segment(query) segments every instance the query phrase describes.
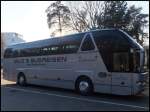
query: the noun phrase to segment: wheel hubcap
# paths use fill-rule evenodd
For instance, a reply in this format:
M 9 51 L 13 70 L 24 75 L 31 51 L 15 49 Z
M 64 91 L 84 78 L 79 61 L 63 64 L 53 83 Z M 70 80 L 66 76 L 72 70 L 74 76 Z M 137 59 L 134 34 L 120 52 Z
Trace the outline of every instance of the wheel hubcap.
M 23 84 L 24 80 L 23 76 L 22 78 L 21 76 L 19 80 L 20 84 Z
M 89 87 L 89 84 L 87 82 L 83 81 L 81 81 L 79 85 L 79 87 L 80 91 L 84 91 L 88 89 L 87 88 Z

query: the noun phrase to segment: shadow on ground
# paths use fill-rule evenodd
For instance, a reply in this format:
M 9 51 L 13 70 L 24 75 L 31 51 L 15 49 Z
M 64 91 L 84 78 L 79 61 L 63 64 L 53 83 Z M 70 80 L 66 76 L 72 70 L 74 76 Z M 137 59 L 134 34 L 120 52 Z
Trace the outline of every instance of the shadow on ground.
M 83 96 L 79 94 L 76 92 L 77 91 L 67 89 L 52 87 L 42 86 L 30 84 L 26 85 L 28 86 L 23 87 L 19 86 L 16 84 L 4 84 L 6 85 L 1 85 L 1 87 L 14 87 L 24 89 L 28 89 L 32 90 L 30 89 L 39 90 L 42 92 L 57 92 L 61 94 L 62 93 L 64 93 L 66 95 L 73 95 L 82 97 Z M 143 93 L 138 95 L 130 96 L 113 95 L 111 94 L 95 93 L 92 93 L 94 94 L 88 96 L 88 98 L 100 98 L 107 99 L 105 98 L 110 99 L 120 100 L 127 101 L 132 101 L 130 102 L 134 101 L 134 102 L 138 101 L 138 102 L 142 101 L 146 98 L 150 96 L 148 94 L 148 96 Z M 87 97 L 85 96 L 84 96 L 83 97 Z M 149 90 L 148 91 L 149 93 Z

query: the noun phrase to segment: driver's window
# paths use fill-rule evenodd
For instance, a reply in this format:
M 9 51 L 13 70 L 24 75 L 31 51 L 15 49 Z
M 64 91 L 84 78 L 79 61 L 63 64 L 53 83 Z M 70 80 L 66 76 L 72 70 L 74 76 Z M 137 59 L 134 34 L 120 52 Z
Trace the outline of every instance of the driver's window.
M 87 51 L 96 49 L 95 48 L 95 47 L 89 34 L 88 36 L 87 34 L 86 38 L 85 38 L 81 48 L 82 51 Z

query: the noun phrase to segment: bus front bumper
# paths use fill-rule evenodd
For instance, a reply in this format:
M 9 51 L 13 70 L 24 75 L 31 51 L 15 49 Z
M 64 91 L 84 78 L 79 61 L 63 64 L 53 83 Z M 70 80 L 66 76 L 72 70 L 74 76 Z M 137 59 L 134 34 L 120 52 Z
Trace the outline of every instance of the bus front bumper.
M 137 89 L 137 94 L 139 94 L 146 90 L 148 87 L 148 82 L 149 78 L 148 77 L 149 73 L 147 72 L 143 72 L 145 73 L 140 73 L 139 76 L 139 81 L 136 82 L 137 87 L 136 85 Z

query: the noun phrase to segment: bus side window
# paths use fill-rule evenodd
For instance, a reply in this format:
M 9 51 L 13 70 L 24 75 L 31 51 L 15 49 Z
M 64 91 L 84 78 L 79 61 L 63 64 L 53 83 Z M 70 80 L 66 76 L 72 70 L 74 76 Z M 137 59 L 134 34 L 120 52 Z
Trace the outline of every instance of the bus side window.
M 48 53 L 48 47 L 44 47 L 40 49 L 40 54 L 43 55 L 47 55 Z
M 34 48 L 33 51 L 33 56 L 41 56 L 40 52 L 40 48 Z
M 4 58 L 11 58 L 12 57 L 12 53 L 13 53 L 11 48 L 10 48 L 6 49 L 6 50 L 4 54 Z
M 76 53 L 78 49 L 79 45 L 75 44 L 67 44 L 69 45 L 64 45 L 64 53 Z
M 20 52 L 19 56 L 22 57 L 29 56 L 27 54 L 27 50 L 25 49 L 21 49 Z
M 58 45 L 53 45 L 52 47 L 51 45 L 51 50 L 50 54 L 57 55 L 55 54 L 60 54 L 61 52 L 61 47 Z
M 86 38 L 85 38 L 81 48 L 82 52 L 83 51 L 95 50 L 93 49 L 95 48 L 91 38 L 90 35 L 87 35 Z
M 18 57 L 19 57 L 19 50 L 14 50 L 12 56 L 13 58 Z
M 47 55 L 51 55 L 51 47 L 49 45 L 47 48 Z

